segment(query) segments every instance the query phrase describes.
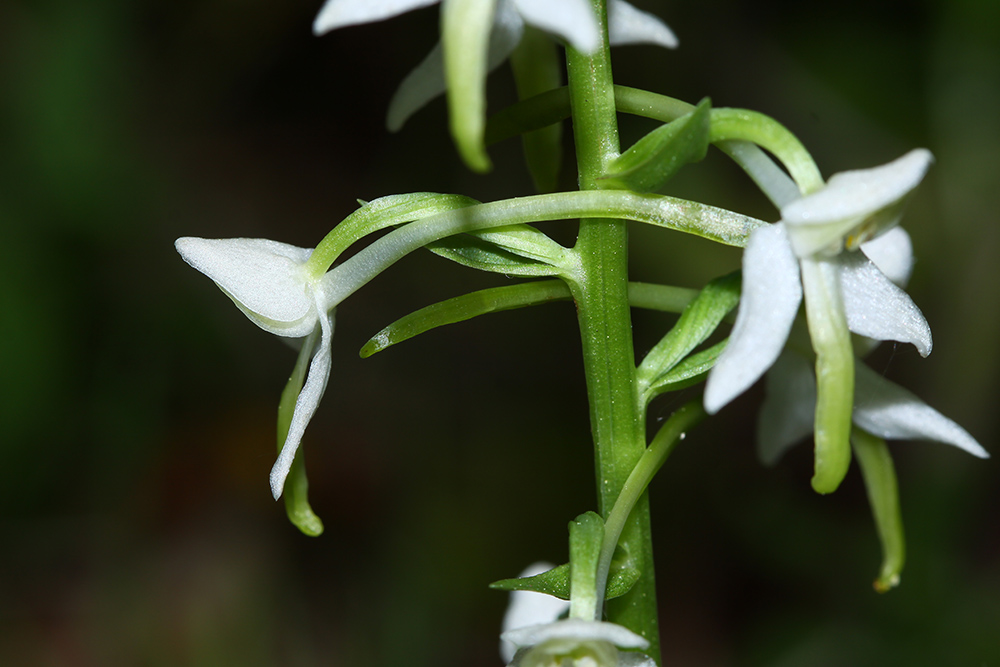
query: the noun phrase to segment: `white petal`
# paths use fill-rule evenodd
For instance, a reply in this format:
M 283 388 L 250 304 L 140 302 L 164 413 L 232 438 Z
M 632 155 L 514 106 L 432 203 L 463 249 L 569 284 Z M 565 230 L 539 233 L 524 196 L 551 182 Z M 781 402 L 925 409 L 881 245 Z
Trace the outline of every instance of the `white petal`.
M 316 313 L 309 283 L 302 267 L 313 250 L 264 239 L 207 239 L 184 237 L 175 241 L 175 247 L 187 263 L 213 280 L 255 324 L 272 333 L 285 336 L 296 337 L 307 335 L 315 326 Z
M 562 614 L 569 609 L 569 601 L 534 591 L 511 591 L 510 599 L 502 624 L 503 632 L 523 627 L 554 622 Z M 553 564 L 540 562 L 532 565 L 519 574 L 521 578 L 534 576 L 552 569 Z M 504 662 L 509 663 L 513 658 L 517 647 L 511 642 L 501 638 L 500 653 Z
M 390 102 L 387 117 L 387 126 L 390 132 L 398 131 L 410 117 L 432 100 L 446 91 L 442 48 L 439 42 L 418 66 L 403 80 Z M 504 9 L 505 2 L 498 5 L 497 15 L 492 28 L 487 68 L 492 71 L 504 62 L 519 42 L 523 33 L 523 23 L 518 15 L 508 7 Z
M 560 36 L 582 53 L 591 53 L 600 46 L 601 39 L 598 22 L 591 4 L 588 0 L 513 0 L 513 4 L 525 22 L 540 29 Z
M 530 626 L 513 630 L 503 633 L 502 637 L 519 647 L 530 647 L 552 639 L 589 640 L 607 641 L 621 648 L 632 648 L 645 649 L 650 645 L 646 639 L 622 626 L 612 623 L 597 621 L 588 621 L 580 619 L 567 619 L 552 623 Z
M 863 429 L 874 435 L 887 439 L 915 439 L 930 440 L 953 445 L 977 457 L 988 458 L 989 454 L 971 435 L 957 424 L 927 405 L 907 390 L 889 381 L 862 364 L 857 364 L 854 422 Z
M 313 29 L 315 35 L 321 35 L 334 29 L 346 26 L 380 21 L 419 8 L 435 4 L 440 0 L 327 0 L 314 20 Z
M 657 17 L 652 14 L 638 9 L 623 0 L 610 0 L 607 7 L 608 17 L 609 39 L 611 45 L 616 46 L 632 44 L 652 44 L 670 48 L 677 48 L 679 43 L 677 38 L 668 26 Z
M 932 338 L 930 328 L 920 310 L 905 292 L 894 284 L 863 255 L 856 252 L 846 252 L 831 261 L 839 265 L 842 295 L 849 328 L 855 333 L 878 340 L 891 340 L 914 344 L 922 356 L 927 356 L 932 350 Z
M 843 172 L 834 175 L 821 190 L 794 201 L 782 208 L 782 221 L 789 225 L 791 240 L 797 254 L 802 257 L 842 245 L 848 235 L 868 219 L 877 216 L 889 216 L 887 220 L 880 220 L 877 225 L 879 230 L 891 228 L 898 220 L 901 204 L 920 182 L 933 161 L 933 156 L 925 149 L 916 149 L 894 161 L 876 168 Z
M 772 364 L 781 352 L 802 299 L 802 291 L 798 262 L 791 250 L 783 226 L 779 224 L 760 227 L 752 232 L 743 257 L 743 282 L 738 314 L 726 348 L 709 374 L 704 397 L 705 409 L 712 415 L 752 385 Z
M 875 265 L 878 269 L 896 285 L 903 287 L 907 284 L 913 267 L 913 261 L 912 243 L 909 235 L 902 227 L 896 227 L 873 239 L 863 244 L 860 249 Z
M 764 465 L 773 465 L 788 448 L 811 434 L 814 427 L 817 393 L 812 364 L 799 354 L 785 349 L 766 374 L 766 396 L 760 411 L 757 429 L 757 443 L 758 455 Z
M 332 364 L 331 353 L 332 339 L 334 327 L 334 313 L 330 312 L 327 316 L 319 318 L 321 333 L 318 346 L 315 342 L 315 335 L 311 335 L 304 346 L 302 354 L 308 354 L 312 346 L 316 345 L 316 349 L 310 365 L 306 381 L 297 399 L 285 442 L 270 473 L 270 484 L 273 496 L 277 500 L 280 496 L 304 432 L 316 411 L 328 383 Z

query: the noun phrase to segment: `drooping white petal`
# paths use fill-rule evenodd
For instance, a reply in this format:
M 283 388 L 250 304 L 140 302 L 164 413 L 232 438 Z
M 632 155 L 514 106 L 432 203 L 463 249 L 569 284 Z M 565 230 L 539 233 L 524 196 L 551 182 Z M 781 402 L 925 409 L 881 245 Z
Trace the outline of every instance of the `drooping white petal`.
M 736 320 L 725 349 L 709 374 L 704 397 L 705 410 L 712 415 L 751 386 L 775 361 L 783 348 L 802 298 L 798 261 L 792 252 L 783 226 L 779 224 L 760 227 L 752 232 L 743 257 L 742 293 Z
M 285 442 L 270 473 L 270 485 L 274 499 L 280 497 L 296 453 L 306 428 L 314 415 L 325 391 L 329 378 L 332 364 L 331 351 L 334 322 L 333 311 L 319 318 L 320 334 L 318 345 L 315 341 L 315 335 L 311 335 L 306 341 L 306 345 L 315 345 L 315 352 L 311 362 L 305 383 L 297 399 Z M 304 349 L 302 354 L 309 354 L 308 350 Z
M 757 429 L 757 446 L 759 459 L 766 465 L 774 465 L 788 448 L 810 435 L 814 427 L 817 392 L 812 366 L 803 356 L 787 350 L 779 356 L 766 375 L 766 396 L 760 411 Z
M 600 35 L 598 22 L 591 4 L 588 0 L 513 0 L 514 6 L 525 22 L 540 29 L 560 36 L 582 53 L 593 53 L 600 45 Z
M 622 626 L 613 623 L 572 619 L 525 627 L 504 632 L 502 637 L 519 647 L 529 647 L 554 639 L 561 639 L 583 641 L 605 641 L 621 648 L 645 649 L 650 645 L 646 639 Z
M 616 46 L 634 44 L 652 44 L 662 46 L 666 48 L 676 48 L 679 44 L 677 37 L 667 25 L 654 15 L 636 8 L 624 0 L 609 0 L 607 7 L 609 36 L 610 46 Z
M 925 149 L 915 149 L 895 161 L 875 168 L 838 173 L 831 178 L 825 187 L 816 192 L 794 201 L 782 208 L 782 219 L 789 227 L 790 239 L 797 255 L 804 258 L 820 252 L 837 251 L 845 245 L 855 247 L 870 236 L 889 229 L 897 223 L 903 203 L 920 182 L 933 161 L 933 156 Z
M 185 237 L 174 242 L 176 249 L 187 263 L 214 281 L 253 322 L 265 330 L 282 336 L 297 337 L 305 336 L 315 327 L 316 311 L 308 280 L 302 266 L 313 250 L 264 239 L 208 239 Z
M 860 335 L 879 340 L 892 340 L 915 345 L 921 356 L 927 356 L 932 350 L 931 331 L 921 311 L 907 294 L 893 283 L 862 254 L 854 252 L 846 252 L 832 260 L 840 266 L 839 272 L 845 311 L 850 330 Z
M 953 445 L 977 457 L 988 458 L 989 454 L 970 434 L 953 421 L 942 415 L 905 389 L 887 380 L 859 362 L 856 369 L 856 385 L 854 422 L 863 429 L 874 435 L 887 439 L 911 439 L 930 440 Z
M 446 88 L 442 47 L 440 41 L 418 66 L 403 80 L 390 102 L 387 115 L 387 128 L 394 133 L 399 130 L 411 116 L 432 100 L 445 92 Z M 489 71 L 493 71 L 508 58 L 521 39 L 524 25 L 520 17 L 507 2 L 500 2 L 491 32 L 487 66 Z
M 519 628 L 553 622 L 569 609 L 569 601 L 534 591 L 511 591 L 510 600 L 501 626 L 503 632 Z M 521 578 L 535 576 L 553 568 L 553 564 L 542 562 L 531 565 L 518 575 Z M 500 651 L 503 662 L 508 663 L 512 660 L 517 648 L 512 642 L 501 638 Z
M 336 28 L 379 21 L 419 8 L 435 4 L 440 0 L 327 0 L 314 20 L 313 29 L 315 35 L 321 35 Z
M 913 267 L 913 257 L 912 244 L 909 234 L 901 227 L 896 227 L 873 239 L 863 244 L 860 249 L 884 275 L 896 285 L 903 287 L 907 284 Z

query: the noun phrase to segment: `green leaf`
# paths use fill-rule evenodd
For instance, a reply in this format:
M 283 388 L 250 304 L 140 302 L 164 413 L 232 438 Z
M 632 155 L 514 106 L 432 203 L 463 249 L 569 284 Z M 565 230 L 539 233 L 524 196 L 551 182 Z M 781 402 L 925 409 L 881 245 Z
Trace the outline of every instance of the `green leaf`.
M 425 246 L 436 254 L 466 266 L 480 270 L 527 277 L 549 276 L 560 275 L 572 265 L 573 252 L 555 242 L 542 232 L 528 225 L 520 224 L 451 237 L 429 244 Z
M 868 497 L 883 553 L 883 560 L 879 575 L 874 584 L 875 591 L 883 593 L 898 585 L 905 558 L 905 540 L 902 522 L 897 481 L 892 459 L 885 441 L 855 427 L 852 432 L 851 440 L 864 480 Z
M 570 300 L 570 289 L 560 280 L 545 280 L 481 290 L 447 300 L 421 309 L 394 322 L 371 338 L 360 351 L 360 357 L 366 358 L 391 346 L 437 327 L 464 321 L 483 314 L 508 310 L 560 300 Z
M 489 587 L 496 590 L 514 591 L 516 590 L 533 591 L 550 595 L 565 600 L 570 599 L 570 563 L 565 563 L 541 574 L 530 577 L 506 579 L 491 583 Z M 606 599 L 618 598 L 628 592 L 640 577 L 640 572 L 634 567 L 613 562 L 610 571 L 607 587 Z
M 707 350 L 675 373 L 671 373 L 685 357 L 713 333 L 726 315 L 735 307 L 739 299 L 741 276 L 740 272 L 734 272 L 710 282 L 699 294 L 697 298 L 686 306 L 676 324 L 646 356 L 637 370 L 638 389 L 647 402 L 660 393 L 671 383 L 681 383 L 695 377 L 710 368 L 722 348 L 718 346 Z
M 709 143 L 711 123 L 711 106 L 709 98 L 705 98 L 689 113 L 650 132 L 607 166 L 606 172 L 602 179 L 602 186 L 644 192 L 656 191 L 686 164 L 699 161 L 705 157 Z
M 701 382 L 714 365 L 728 342 L 728 338 L 700 352 L 691 355 L 680 362 L 669 371 L 652 382 L 647 392 L 651 398 L 667 392 L 680 390 Z

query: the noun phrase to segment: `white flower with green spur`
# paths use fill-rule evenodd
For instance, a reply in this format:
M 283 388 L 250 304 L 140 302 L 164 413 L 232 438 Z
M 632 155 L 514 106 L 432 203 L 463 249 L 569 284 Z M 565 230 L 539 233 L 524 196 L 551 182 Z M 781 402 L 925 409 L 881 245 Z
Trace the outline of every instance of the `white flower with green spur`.
M 897 225 L 906 202 L 919 184 L 933 160 L 929 151 L 919 148 L 886 165 L 870 169 L 846 172 L 833 176 L 824 188 L 782 206 L 780 222 L 753 231 L 743 255 L 743 284 L 739 310 L 727 347 L 710 373 L 704 397 L 706 410 L 713 414 L 747 389 L 773 365 L 782 351 L 803 298 L 811 341 L 816 355 L 817 391 L 815 413 L 816 472 L 812 486 L 822 494 L 836 490 L 850 463 L 849 439 L 854 401 L 854 355 L 849 332 L 875 339 L 913 343 L 923 357 L 932 351 L 931 331 L 919 308 L 858 248 Z
M 988 453 L 968 432 L 905 389 L 886 379 L 861 363 L 855 365 L 855 391 L 852 418 L 855 425 L 871 434 L 887 440 L 928 440 L 952 445 L 980 458 L 988 458 Z M 813 368 L 807 357 L 788 346 L 768 370 L 766 378 L 766 394 L 758 422 L 757 437 L 758 455 L 765 465 L 773 465 L 787 449 L 813 432 L 816 397 L 816 383 Z M 864 244 L 862 250 L 881 272 L 897 285 L 903 287 L 908 280 L 913 264 L 912 248 L 909 237 L 902 228 L 896 227 L 874 240 Z
M 334 326 L 334 311 L 322 288 L 321 278 L 310 275 L 305 266 L 313 250 L 264 239 L 208 239 L 185 237 L 174 242 L 176 249 L 187 263 L 214 281 L 248 318 L 265 331 L 288 338 L 304 338 L 299 359 L 301 364 L 310 359 L 307 378 L 297 398 L 285 441 L 270 474 L 270 486 L 275 500 L 280 496 L 305 430 L 325 392 L 331 369 L 331 348 Z
M 387 124 L 391 131 L 398 131 L 410 116 L 447 89 L 444 44 L 454 43 L 463 46 L 489 42 L 486 54 L 486 71 L 492 71 L 508 58 L 520 41 L 527 25 L 558 36 L 581 52 L 591 53 L 601 45 L 598 24 L 589 0 L 327 0 L 315 20 L 313 28 L 317 36 L 341 27 L 378 21 L 442 1 L 444 11 L 466 4 L 470 13 L 459 28 L 467 36 L 460 42 L 452 42 L 445 23 L 442 30 L 443 38 L 402 83 L 390 103 Z M 643 43 L 675 48 L 679 42 L 669 27 L 653 15 L 638 9 L 623 0 L 611 0 L 608 4 L 609 41 L 612 46 Z M 467 61 L 470 53 L 459 53 Z

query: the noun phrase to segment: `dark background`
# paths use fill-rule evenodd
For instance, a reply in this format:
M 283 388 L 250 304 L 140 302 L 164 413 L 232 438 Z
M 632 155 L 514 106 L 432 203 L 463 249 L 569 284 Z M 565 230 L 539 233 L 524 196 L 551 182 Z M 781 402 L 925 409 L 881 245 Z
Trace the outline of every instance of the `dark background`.
M 178 235 L 264 237 L 311 247 L 363 198 L 428 189 L 494 199 L 530 192 L 516 140 L 491 149 L 496 170 L 489 178 L 467 173 L 449 143 L 440 100 L 413 118 L 398 136 L 383 131 L 384 110 L 395 85 L 437 40 L 437 8 L 313 38 L 309 26 L 321 2 L 90 0 L 39 0 L 0 4 L 0 536 L 0 665 L 493 665 L 504 596 L 485 587 L 538 559 L 565 560 L 565 522 L 594 505 L 589 432 L 573 309 L 568 303 L 506 313 L 439 330 L 362 362 L 355 351 L 382 326 L 415 308 L 506 278 L 479 275 L 422 253 L 407 258 L 339 308 L 331 385 L 306 437 L 313 503 L 328 529 L 318 540 L 300 536 L 268 494 L 277 398 L 295 358 L 292 349 L 252 326 L 210 282 L 184 265 L 171 246 Z M 869 362 L 959 422 L 997 455 L 1000 216 L 1000 4 L 989 0 L 812 3 L 636 2 L 674 27 L 682 48 L 625 47 L 614 53 L 617 80 L 693 101 L 709 95 L 716 106 L 751 107 L 775 116 L 803 139 L 826 174 L 884 163 L 917 146 L 929 147 L 938 159 L 905 218 L 918 258 L 910 292 L 933 326 L 937 349 L 924 361 L 909 347 L 883 346 Z M 894 443 L 910 552 L 901 587 L 883 596 L 871 591 L 880 553 L 857 469 L 829 498 L 810 492 L 810 449 L 802 445 L 772 470 L 755 462 L 752 437 L 759 387 L 691 434 L 651 486 L 665 663 L 675 665 L 1000 665 L 1000 549 L 996 463 L 927 443 Z M 633 277 L 694 287 L 739 265 L 739 251 L 636 226 Z M 666 191 L 772 219 L 777 216 L 741 173 L 716 154 L 681 173 Z M 672 319 L 643 313 L 635 316 L 637 352 L 650 348 Z M 512 98 L 508 70 L 491 77 L 491 109 Z M 623 141 L 632 142 L 652 125 L 623 118 Z M 653 404 L 651 418 L 664 418 L 689 394 Z M 545 228 L 565 239 L 566 223 Z

